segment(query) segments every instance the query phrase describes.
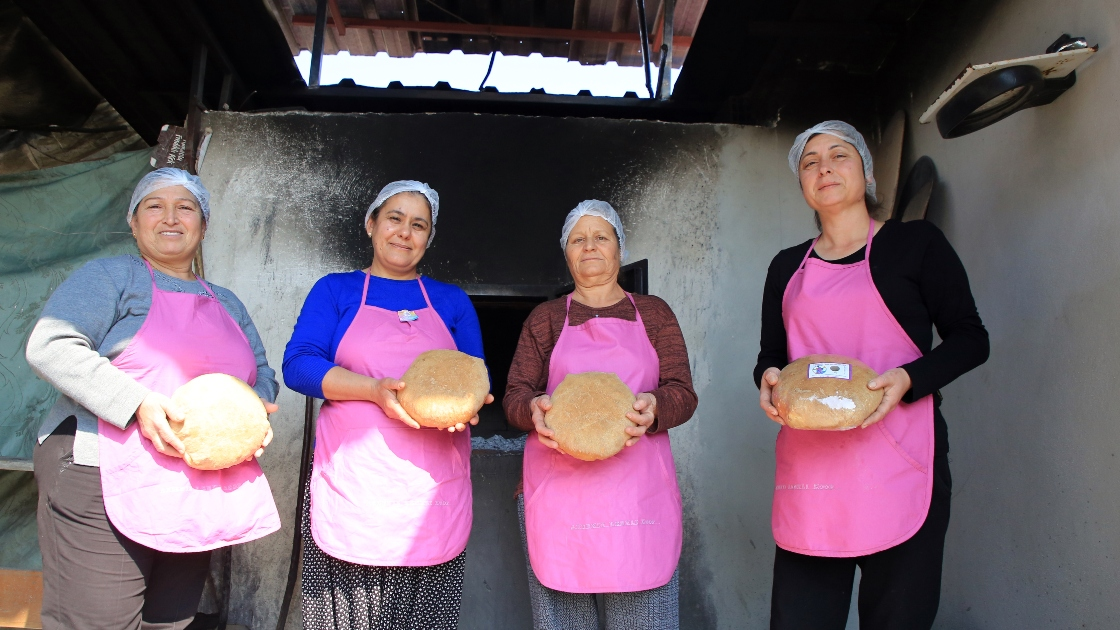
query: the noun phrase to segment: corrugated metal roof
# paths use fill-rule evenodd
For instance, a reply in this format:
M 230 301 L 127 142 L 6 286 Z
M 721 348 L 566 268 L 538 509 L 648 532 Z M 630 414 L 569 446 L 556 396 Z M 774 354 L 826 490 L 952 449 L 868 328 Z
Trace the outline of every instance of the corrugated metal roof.
M 638 12 L 634 0 L 422 0 L 335 0 L 345 28 L 339 29 L 331 22 L 326 33 L 324 52 L 331 55 L 344 50 L 353 55 L 374 55 L 383 51 L 394 57 L 412 57 L 416 52 L 444 53 L 459 49 L 468 54 L 490 54 L 495 41 L 503 55 L 527 55 L 535 53 L 550 57 L 563 57 L 585 64 L 603 64 L 612 61 L 625 66 L 641 66 L 642 55 L 638 39 Z M 272 4 L 294 55 L 303 49 L 311 48 L 316 0 L 265 0 Z M 673 14 L 674 28 L 673 66 L 681 67 L 708 0 L 677 0 Z M 492 38 L 484 34 L 435 32 L 423 30 L 391 30 L 369 27 L 368 20 L 395 20 L 444 24 L 448 29 L 460 25 L 484 25 L 525 28 L 520 32 L 515 28 L 503 29 L 509 33 Z M 660 44 L 664 0 L 650 0 L 646 7 L 652 58 L 656 61 Z M 581 32 L 632 34 L 633 42 L 592 41 L 562 38 L 563 33 L 550 32 L 548 37 L 539 37 L 541 31 L 532 29 L 548 29 Z

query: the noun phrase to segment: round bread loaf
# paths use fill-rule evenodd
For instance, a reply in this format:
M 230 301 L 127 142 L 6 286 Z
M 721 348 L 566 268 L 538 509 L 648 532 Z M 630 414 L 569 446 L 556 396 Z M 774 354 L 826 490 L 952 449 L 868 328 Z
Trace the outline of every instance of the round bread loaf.
M 840 355 L 818 354 L 802 357 L 782 369 L 777 383 L 772 392 L 772 400 L 786 426 L 798 429 L 821 430 L 847 430 L 861 425 L 879 405 L 884 395 L 883 390 L 869 390 L 866 385 L 878 374 L 861 361 Z
M 466 423 L 480 411 L 491 386 L 484 360 L 453 350 L 438 349 L 424 352 L 419 355 L 400 379 L 406 386 L 397 393 L 398 400 L 406 412 L 422 426 L 443 429 Z
M 595 461 L 608 458 L 618 453 L 630 437 L 624 429 L 635 425 L 625 415 L 634 409 L 635 396 L 615 373 L 586 372 L 567 375 L 551 395 L 552 408 L 545 414 L 544 423 L 555 432 L 553 438 L 564 452 L 580 460 Z
M 243 381 L 227 374 L 215 373 L 197 377 L 176 389 L 171 399 L 173 403 L 184 415 L 184 421 L 169 420 L 170 427 L 186 447 L 183 458 L 190 467 L 202 470 L 219 470 L 231 467 L 243 461 L 261 447 L 270 425 L 264 406 L 256 392 Z

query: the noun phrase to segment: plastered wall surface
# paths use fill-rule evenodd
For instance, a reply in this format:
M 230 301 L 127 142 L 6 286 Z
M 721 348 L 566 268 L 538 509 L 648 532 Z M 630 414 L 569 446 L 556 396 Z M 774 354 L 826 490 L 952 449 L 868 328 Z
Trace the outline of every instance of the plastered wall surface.
M 954 492 L 945 563 L 942 601 L 937 628 L 1120 628 L 1120 485 L 1120 436 L 1114 367 L 1120 346 L 1120 134 L 1120 59 L 1116 47 L 1120 33 L 1120 6 L 1113 0 L 1006 0 L 982 15 L 961 15 L 960 23 L 972 23 L 950 48 L 933 48 L 920 53 L 932 60 L 911 92 L 909 159 L 929 154 L 937 165 L 942 183 L 935 192 L 929 217 L 946 232 L 968 270 L 981 315 L 991 334 L 991 357 L 987 364 L 945 389 L 944 413 L 949 426 Z M 1077 71 L 1077 85 L 1051 105 L 1023 111 L 984 130 L 953 140 L 941 140 L 934 125 L 916 125 L 917 118 L 967 62 L 980 63 L 1037 54 L 1065 31 L 1101 46 L 1094 59 Z
M 685 544 L 682 559 L 682 628 L 766 628 L 773 547 L 769 524 L 775 426 L 762 416 L 750 374 L 757 354 L 759 304 L 767 265 L 776 251 L 811 236 L 813 223 L 784 160 L 793 131 L 726 126 L 464 115 L 211 114 L 204 123 L 215 131 L 201 173 L 212 193 L 213 219 L 204 245 L 208 278 L 235 291 L 251 311 L 276 369 L 302 301 L 313 282 L 324 273 L 364 267 L 370 254 L 359 220 L 381 185 L 393 179 L 414 178 L 431 183 L 442 195 L 436 241 L 424 260 L 424 271 L 442 280 L 468 284 L 555 284 L 568 281 L 557 241 L 564 215 L 583 198 L 601 198 L 613 202 L 623 216 L 633 260 L 649 258 L 650 291 L 666 299 L 682 322 L 701 404 L 693 420 L 671 433 L 685 505 Z M 262 461 L 285 523 L 279 534 L 236 548 L 232 621 L 264 629 L 275 625 L 291 541 L 303 406 L 302 396 L 283 388 L 274 422 L 276 438 Z M 523 558 L 510 550 L 521 543 L 487 529 L 471 538 L 461 628 L 496 628 L 528 616 L 524 591 L 489 581 L 500 570 L 524 573 Z M 508 516 L 494 515 L 509 482 L 508 463 L 479 462 L 475 457 L 476 511 L 489 510 L 475 521 L 509 531 Z

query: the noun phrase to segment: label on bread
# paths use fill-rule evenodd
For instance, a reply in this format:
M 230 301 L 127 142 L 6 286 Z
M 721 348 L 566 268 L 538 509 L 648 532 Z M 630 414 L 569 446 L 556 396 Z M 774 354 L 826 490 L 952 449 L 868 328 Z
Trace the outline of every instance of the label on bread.
M 846 380 L 850 380 L 851 367 L 850 364 L 840 363 L 810 363 L 808 367 L 808 378 L 812 379 L 817 378 L 833 378 Z

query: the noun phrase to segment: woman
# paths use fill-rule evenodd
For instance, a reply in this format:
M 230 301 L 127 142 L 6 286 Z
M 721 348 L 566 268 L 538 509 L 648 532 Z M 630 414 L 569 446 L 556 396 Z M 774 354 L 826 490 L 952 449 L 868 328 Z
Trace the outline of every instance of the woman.
M 305 526 L 302 586 L 304 628 L 311 630 L 331 628 L 456 628 L 460 608 L 466 547 L 472 520 L 469 429 L 461 423 L 446 432 L 423 428 L 401 408 L 396 393 L 408 385 L 398 379 L 422 351 L 448 348 L 483 358 L 481 333 L 472 302 L 460 288 L 421 276 L 416 269 L 433 237 L 440 204 L 436 191 L 418 181 L 396 181 L 384 187 L 366 213 L 364 225 L 373 247 L 372 264 L 363 270 L 325 275 L 309 292 L 284 355 L 284 378 L 291 389 L 326 400 L 319 415 Z
M 627 294 L 618 284 L 618 271 L 626 256 L 625 237 L 620 219 L 609 203 L 592 200 L 581 202 L 566 218 L 560 243 L 576 288 L 570 295 L 538 305 L 526 319 L 511 367 L 504 405 L 510 424 L 536 434 L 527 440 L 524 457 L 523 496 L 519 493 L 518 506 L 526 548 L 534 628 L 574 630 L 599 628 L 594 594 L 601 594 L 608 629 L 674 629 L 678 627 L 678 580 L 676 568 L 682 543 L 681 500 L 667 431 L 690 419 L 697 405 L 684 339 L 672 310 L 658 297 Z M 567 374 L 588 371 L 615 372 L 637 396 L 623 452 L 605 460 L 587 463 L 563 453 L 544 422 L 544 415 L 551 407 L 550 396 Z
M 772 520 L 776 543 L 771 628 L 843 629 L 849 610 L 855 566 L 861 567 L 859 610 L 861 628 L 931 628 L 938 608 L 944 538 L 948 523 L 951 485 L 946 424 L 939 410 L 939 389 L 985 361 L 989 350 L 987 334 L 978 315 L 963 265 L 943 234 L 929 222 L 875 221 L 875 186 L 872 161 L 864 139 L 851 125 L 829 120 L 799 134 L 789 155 L 789 166 L 798 177 L 805 201 L 816 213 L 822 233 L 816 238 L 780 252 L 770 264 L 763 295 L 761 348 L 754 376 L 760 387 L 760 406 L 774 422 L 782 423 L 770 397 L 781 367 L 805 355 L 828 352 L 863 360 L 880 374 L 867 387 L 885 392 L 882 402 L 859 429 L 841 433 L 780 429 L 776 447 L 777 468 Z M 936 328 L 943 343 L 932 349 L 932 327 Z M 808 481 L 821 490 L 801 490 Z
M 258 334 L 243 304 L 228 290 L 205 282 L 192 272 L 192 262 L 205 233 L 210 213 L 209 196 L 198 177 L 178 169 L 161 168 L 143 177 L 135 190 L 126 216 L 140 253 L 90 261 L 78 269 L 53 292 L 28 340 L 26 357 L 33 370 L 61 393 L 41 427 L 33 461 L 39 490 L 38 525 L 44 580 L 42 618 L 43 628 L 185 628 L 194 616 L 208 571 L 210 550 L 263 537 L 281 527 L 270 489 L 256 461 L 246 461 L 222 471 L 195 471 L 182 460 L 183 445 L 170 428 L 168 419 L 182 419 L 169 398 L 178 386 L 199 375 L 218 372 L 234 375 L 250 384 L 272 414 L 277 385 Z M 272 438 L 271 429 L 254 456 L 259 457 Z

